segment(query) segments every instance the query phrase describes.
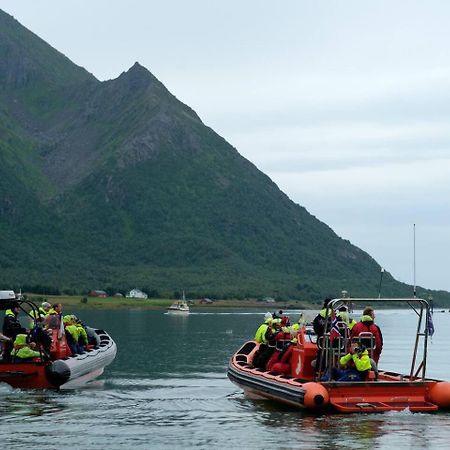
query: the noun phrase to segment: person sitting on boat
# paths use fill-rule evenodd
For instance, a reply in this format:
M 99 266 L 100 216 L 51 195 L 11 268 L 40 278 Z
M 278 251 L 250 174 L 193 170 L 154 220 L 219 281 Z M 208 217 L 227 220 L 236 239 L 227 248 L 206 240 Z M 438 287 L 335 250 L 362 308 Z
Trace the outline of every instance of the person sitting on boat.
M 37 322 L 44 323 L 47 316 L 51 308 L 51 304 L 45 301 L 44 301 L 38 309 L 33 309 L 29 311 L 30 319 L 30 330 L 34 327 Z
M 340 358 L 340 365 L 345 369 L 340 369 L 334 368 L 332 371 L 332 379 L 339 381 L 360 381 L 365 380 L 372 366 L 368 351 L 364 346 L 355 342 L 351 344 L 349 353 L 348 353 Z
M 86 329 L 82 322 L 75 316 L 73 316 L 74 320 L 74 323 L 77 328 L 79 333 L 78 344 L 85 350 L 89 342 L 88 341 L 88 337 Z
M 76 324 L 76 318 L 72 315 L 67 315 L 63 318 L 67 343 L 73 355 L 80 354 L 84 353 L 84 349 L 79 343 L 80 332 Z
M 62 316 L 62 304 L 60 303 L 56 303 L 52 305 L 52 306 L 49 310 L 47 315 L 45 319 L 46 327 L 50 329 L 59 329 L 61 324 Z
M 256 332 L 254 340 L 260 344 L 258 351 L 255 354 L 253 360 L 253 366 L 261 368 L 265 368 L 267 362 L 270 358 L 273 352 L 273 347 L 269 345 L 269 341 L 273 338 L 274 334 L 273 323 L 273 317 L 271 313 L 267 312 L 264 317 L 264 322 L 258 328 Z
M 49 302 L 45 301 L 44 301 L 39 308 L 39 310 L 41 317 L 45 318 L 49 313 L 51 308 L 51 304 Z
M 291 334 L 291 339 L 288 344 L 283 350 L 280 354 L 278 360 L 271 367 L 271 371 L 278 374 L 284 374 L 289 375 L 291 372 L 291 364 L 290 362 L 292 354 L 294 348 L 297 343 L 297 336 L 292 336 Z
M 14 341 L 13 348 L 11 352 L 11 357 L 13 358 L 13 362 L 28 362 L 33 360 L 33 358 L 37 358 L 41 356 L 40 352 L 36 350 L 36 344 L 33 342 L 28 343 L 28 335 L 20 333 L 16 337 Z
M 358 337 L 362 333 L 372 333 L 374 338 L 374 342 L 373 355 L 371 355 L 373 359 L 377 365 L 379 360 L 383 345 L 383 339 L 381 331 L 378 325 L 374 324 L 375 314 L 373 307 L 366 307 L 363 311 L 363 315 L 360 321 L 352 328 L 351 333 L 351 339 Z M 373 348 L 373 344 L 368 338 L 367 340 L 361 339 L 362 344 L 363 344 L 368 348 Z
M 266 370 L 271 371 L 274 364 L 279 362 L 281 356 L 284 351 L 288 346 L 292 338 L 291 333 L 291 329 L 289 325 L 289 319 L 286 315 L 282 319 L 281 326 L 282 324 L 281 330 L 276 333 L 273 339 L 275 344 L 275 348 L 270 358 L 266 364 Z

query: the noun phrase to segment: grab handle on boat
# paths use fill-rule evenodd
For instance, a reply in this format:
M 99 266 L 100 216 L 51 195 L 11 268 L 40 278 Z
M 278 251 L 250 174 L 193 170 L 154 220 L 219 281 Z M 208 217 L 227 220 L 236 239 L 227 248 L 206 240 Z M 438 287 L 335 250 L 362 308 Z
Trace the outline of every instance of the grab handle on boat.
M 357 403 L 356 406 L 362 409 L 365 408 L 376 408 L 375 405 L 374 405 L 370 403 L 364 402 L 360 402 L 362 403 Z

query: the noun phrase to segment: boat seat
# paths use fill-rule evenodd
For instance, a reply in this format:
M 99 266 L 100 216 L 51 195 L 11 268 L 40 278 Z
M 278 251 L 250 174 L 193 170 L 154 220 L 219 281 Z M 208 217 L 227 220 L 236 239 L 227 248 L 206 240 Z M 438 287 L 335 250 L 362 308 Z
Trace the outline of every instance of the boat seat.
M 352 343 L 358 343 L 358 345 L 363 345 L 368 349 L 370 358 L 373 358 L 374 351 L 376 348 L 375 338 L 372 332 L 361 332 L 358 336 L 354 336 L 351 340 Z

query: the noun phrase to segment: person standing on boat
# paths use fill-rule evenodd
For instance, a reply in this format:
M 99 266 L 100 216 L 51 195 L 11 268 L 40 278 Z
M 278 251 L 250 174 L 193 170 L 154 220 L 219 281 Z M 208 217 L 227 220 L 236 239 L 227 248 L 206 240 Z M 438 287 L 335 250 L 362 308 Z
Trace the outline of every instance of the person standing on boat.
M 269 346 L 269 342 L 273 336 L 273 317 L 271 313 L 267 312 L 264 317 L 264 323 L 259 326 L 256 332 L 254 340 L 260 344 L 258 351 L 255 354 L 253 360 L 253 366 L 261 368 L 265 368 L 267 362 L 270 358 L 273 353 L 274 347 Z
M 324 334 L 326 327 L 329 332 L 331 328 L 331 318 L 332 310 L 328 306 L 331 301 L 331 298 L 325 298 L 322 309 L 313 320 L 313 327 L 314 331 L 317 336 L 317 347 L 318 347 L 315 365 L 316 372 L 320 372 L 325 369 L 326 359 L 326 354 L 323 349 L 324 343 L 322 338 Z
M 14 303 L 11 308 L 5 311 L 5 316 L 3 324 L 3 334 L 8 337 L 14 340 L 18 333 L 26 333 L 27 331 L 21 324 L 19 320 L 18 321 L 18 316 L 20 311 L 20 307 L 19 303 Z
M 374 339 L 374 343 L 369 339 L 365 340 L 364 338 L 361 338 L 361 342 L 368 348 L 373 348 L 373 359 L 377 365 L 379 360 L 383 345 L 383 339 L 382 335 L 381 330 L 378 325 L 374 324 L 375 314 L 373 307 L 366 307 L 363 312 L 361 319 L 351 330 L 351 339 L 353 339 L 360 336 L 360 333 L 372 333 Z
M 348 307 L 344 305 L 340 307 L 337 314 L 345 323 L 347 327 L 350 332 L 357 323 L 352 317 L 351 318 L 348 311 Z
M 2 331 L 4 335 L 10 339 L 10 341 L 5 343 L 3 358 L 8 360 L 13 347 L 13 342 L 19 333 L 26 334 L 27 330 L 22 326 L 18 318 L 20 310 L 20 306 L 17 302 L 12 304 L 11 308 L 5 311 L 5 316 Z
M 323 336 L 327 322 L 330 324 L 331 322 L 331 310 L 328 306 L 331 301 L 331 298 L 326 298 L 323 303 L 323 307 L 317 315 L 313 321 L 313 328 L 318 338 Z M 330 329 L 330 326 L 327 326 L 328 330 Z

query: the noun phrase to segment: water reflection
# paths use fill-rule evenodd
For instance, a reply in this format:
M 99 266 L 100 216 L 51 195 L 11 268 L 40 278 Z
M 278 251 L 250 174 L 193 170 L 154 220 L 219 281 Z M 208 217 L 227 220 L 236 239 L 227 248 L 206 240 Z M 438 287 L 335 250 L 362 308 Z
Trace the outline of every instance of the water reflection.
M 32 392 L 17 390 L 12 390 L 8 393 L 2 393 L 0 403 L 0 414 L 2 418 L 2 421 L 15 421 L 17 416 L 28 418 L 60 413 L 66 409 L 66 404 L 61 401 L 61 397 L 52 393 Z

